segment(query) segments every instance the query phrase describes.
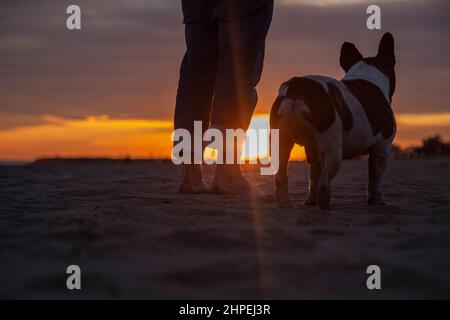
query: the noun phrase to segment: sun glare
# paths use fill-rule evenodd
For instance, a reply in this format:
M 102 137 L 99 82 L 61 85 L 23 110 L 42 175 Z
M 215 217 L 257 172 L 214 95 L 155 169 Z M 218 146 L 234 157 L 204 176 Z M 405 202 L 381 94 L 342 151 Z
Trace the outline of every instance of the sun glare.
M 260 133 L 258 137 L 247 136 L 243 147 L 243 152 L 241 157 L 241 161 L 248 161 L 269 158 L 269 143 L 270 139 L 269 134 L 270 130 L 269 119 L 269 114 L 254 114 L 250 123 L 249 129 L 253 129 Z M 295 146 L 291 154 L 291 160 L 301 160 L 305 159 L 304 148 L 297 146 Z M 205 148 L 204 155 L 205 159 L 217 159 L 217 152 L 213 149 L 209 148 Z
M 122 158 L 126 157 L 137 158 L 160 158 L 169 159 L 172 147 L 171 136 L 174 122 L 167 120 L 131 119 L 113 119 L 106 115 L 90 116 L 83 119 L 68 119 L 50 115 L 42 117 L 42 123 L 37 125 L 17 127 L 0 131 L 0 159 L 8 161 L 29 161 L 37 158 L 48 157 L 99 157 Z M 257 144 L 249 143 L 249 136 L 246 140 L 243 149 L 242 160 L 248 161 L 266 158 L 269 154 L 269 114 L 255 114 L 251 120 L 250 129 L 266 129 L 266 135 L 261 135 Z M 450 113 L 432 114 L 401 114 L 396 114 L 399 130 L 413 130 L 438 126 L 447 128 L 450 124 Z M 420 144 L 420 139 L 413 140 L 406 136 L 396 139 L 395 143 L 403 147 Z M 305 159 L 304 149 L 296 145 L 291 155 L 291 160 L 301 160 Z M 203 156 L 207 159 L 213 159 L 217 156 L 216 151 L 207 147 Z

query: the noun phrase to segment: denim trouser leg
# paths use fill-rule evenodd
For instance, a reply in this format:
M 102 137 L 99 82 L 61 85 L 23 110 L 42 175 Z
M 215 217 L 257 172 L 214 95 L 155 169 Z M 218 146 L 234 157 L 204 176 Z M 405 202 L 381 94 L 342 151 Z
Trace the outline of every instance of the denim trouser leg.
M 229 19 L 217 19 L 213 22 L 197 19 L 186 23 L 185 27 L 187 50 L 181 66 L 175 113 L 175 128 L 185 128 L 192 132 L 194 120 L 203 120 L 203 128 L 207 130 L 210 119 L 212 124 L 230 128 L 247 128 L 257 102 L 256 86 L 259 82 L 262 70 L 264 57 L 265 40 L 272 18 L 273 5 L 267 4 L 250 13 Z
M 218 46 L 217 45 L 217 24 L 198 22 L 190 22 L 185 25 L 185 33 L 187 49 L 183 59 L 180 71 L 180 77 L 177 95 L 174 122 L 175 129 L 182 128 L 186 129 L 192 132 L 194 121 L 202 121 L 203 129 L 206 130 L 209 124 L 214 92 L 215 81 L 217 76 Z
M 266 5 L 253 12 L 233 19 L 219 21 L 218 39 L 219 51 L 218 72 L 215 87 L 215 92 L 211 120 L 211 124 L 220 125 L 227 128 L 238 128 L 247 129 L 257 102 L 257 93 L 255 88 L 259 81 L 262 73 L 265 49 L 265 40 L 268 32 L 272 17 L 273 5 Z

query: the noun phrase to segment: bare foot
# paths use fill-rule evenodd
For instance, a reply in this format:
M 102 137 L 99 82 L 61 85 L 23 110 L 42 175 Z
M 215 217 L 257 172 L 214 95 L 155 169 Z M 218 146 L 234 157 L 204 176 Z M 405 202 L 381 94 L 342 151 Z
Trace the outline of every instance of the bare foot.
M 207 193 L 211 191 L 207 183 L 204 181 L 202 172 L 201 165 L 195 164 L 189 165 L 183 165 L 183 172 L 182 183 L 179 190 L 180 193 L 196 194 L 201 193 Z
M 212 193 L 240 194 L 253 194 L 260 197 L 264 196 L 265 194 L 255 186 L 250 183 L 241 173 L 239 165 L 217 165 L 213 184 L 211 190 Z

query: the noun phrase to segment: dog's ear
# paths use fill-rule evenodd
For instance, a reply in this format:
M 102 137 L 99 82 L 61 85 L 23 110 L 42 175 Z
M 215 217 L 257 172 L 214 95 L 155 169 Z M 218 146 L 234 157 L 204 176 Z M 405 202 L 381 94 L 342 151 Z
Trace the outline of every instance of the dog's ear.
M 346 73 L 352 66 L 358 62 L 363 59 L 363 57 L 359 51 L 355 46 L 353 43 L 345 42 L 343 44 L 341 48 L 340 57 L 340 64 Z
M 394 67 L 396 62 L 394 50 L 395 50 L 394 41 L 392 34 L 388 32 L 389 33 L 385 33 L 380 41 L 378 51 L 376 58 L 380 64 L 384 67 L 389 69 Z

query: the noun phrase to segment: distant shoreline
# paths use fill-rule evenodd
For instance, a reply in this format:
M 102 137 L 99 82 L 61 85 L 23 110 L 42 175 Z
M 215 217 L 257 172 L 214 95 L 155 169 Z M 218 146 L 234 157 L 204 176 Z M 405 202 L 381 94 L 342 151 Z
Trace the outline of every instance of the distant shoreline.
M 43 158 L 30 161 L 4 161 L 0 160 L 0 167 L 15 166 L 40 165 L 70 164 L 102 164 L 119 163 L 117 164 L 126 163 L 162 163 L 171 162 L 171 159 L 167 158 L 119 158 L 97 157 L 72 157 L 74 158 L 66 157 L 57 157 L 53 158 Z M 442 155 L 440 156 L 416 157 L 407 158 L 409 157 L 393 157 L 393 159 L 408 160 L 435 159 L 439 159 L 448 158 L 448 155 Z M 298 160 L 292 160 L 289 162 L 303 162 L 304 160 L 296 161 Z M 363 160 L 365 159 L 356 158 L 353 160 Z
M 144 162 L 167 162 L 172 160 L 165 158 L 126 158 L 118 158 L 96 157 L 91 158 L 87 157 L 78 157 L 70 158 L 57 157 L 53 158 L 42 158 L 34 160 L 28 161 L 16 161 L 0 160 L 0 166 L 18 166 L 35 165 L 58 164 L 86 164 L 109 163 L 127 163 L 131 162 L 135 163 Z
M 33 161 L 0 161 L 0 167 L 3 166 L 23 166 L 28 165 L 33 163 Z
M 54 158 L 46 158 L 38 159 L 30 163 L 35 165 L 50 164 L 71 163 L 82 164 L 86 164 L 109 163 L 128 163 L 132 162 L 134 163 L 153 162 L 151 163 L 158 162 L 162 162 L 162 163 L 172 161 L 168 158 L 117 158 L 99 157 L 95 157 L 91 158 L 87 157 L 62 158 L 61 158 L 58 157 Z

